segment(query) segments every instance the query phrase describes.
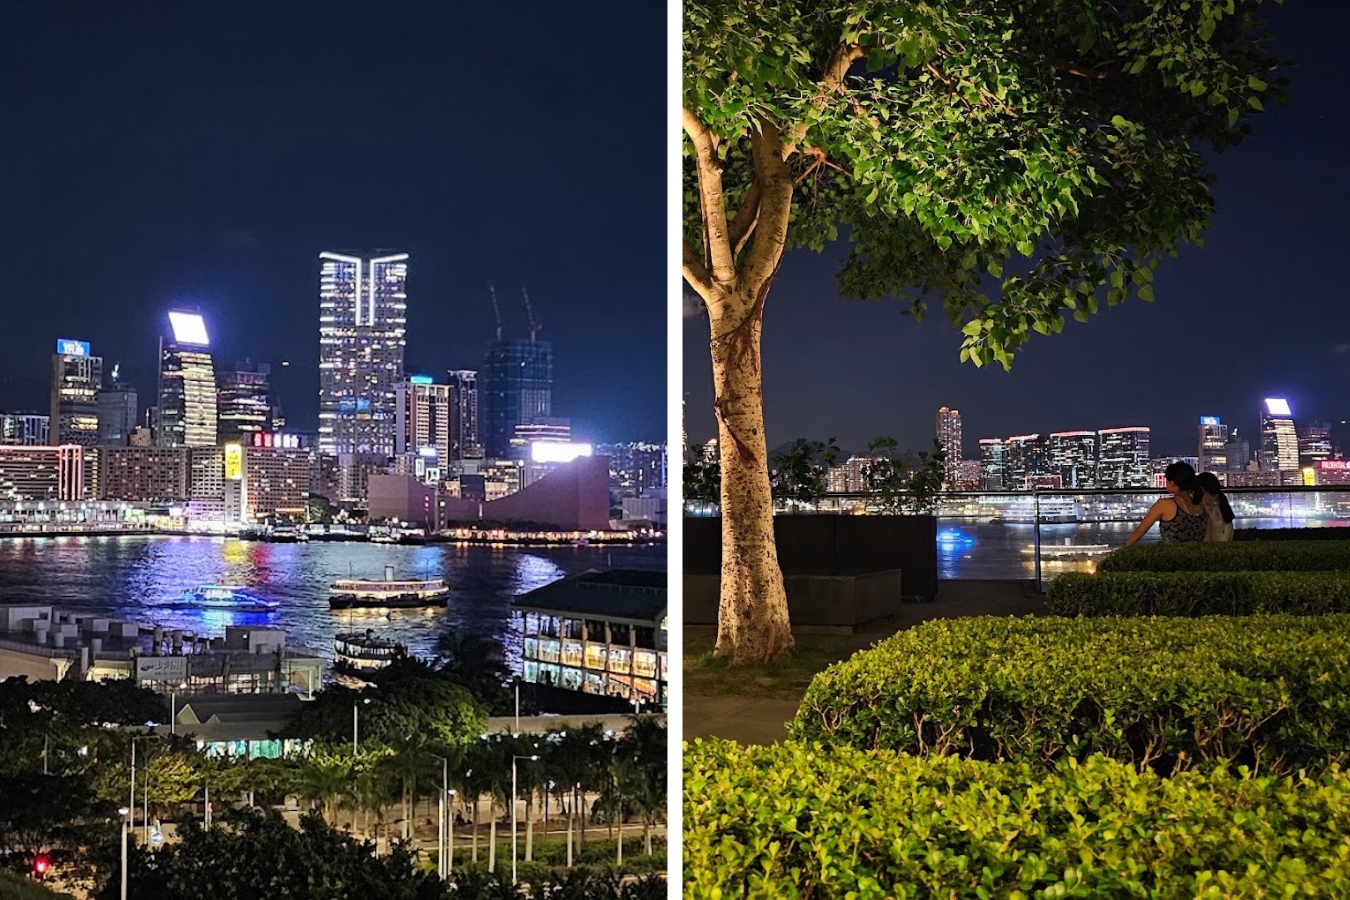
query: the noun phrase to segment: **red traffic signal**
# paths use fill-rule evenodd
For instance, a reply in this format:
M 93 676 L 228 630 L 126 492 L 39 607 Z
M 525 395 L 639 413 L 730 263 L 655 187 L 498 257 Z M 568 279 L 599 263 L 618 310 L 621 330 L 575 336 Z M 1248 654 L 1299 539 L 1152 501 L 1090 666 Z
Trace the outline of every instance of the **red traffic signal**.
M 32 868 L 35 875 L 38 879 L 44 879 L 50 869 L 51 864 L 50 859 L 46 854 L 38 854 L 33 861 Z

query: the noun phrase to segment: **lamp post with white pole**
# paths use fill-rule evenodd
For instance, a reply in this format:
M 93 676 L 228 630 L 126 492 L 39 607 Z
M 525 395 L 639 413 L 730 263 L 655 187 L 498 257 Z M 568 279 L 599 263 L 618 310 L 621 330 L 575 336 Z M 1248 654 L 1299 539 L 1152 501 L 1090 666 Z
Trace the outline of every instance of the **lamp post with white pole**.
M 442 762 L 442 789 L 440 793 L 438 829 L 438 849 L 437 864 L 440 877 L 443 882 L 447 877 L 446 857 L 447 853 L 447 799 L 449 795 L 448 780 L 448 758 L 432 754 L 432 758 Z
M 127 900 L 128 896 L 128 847 L 130 831 L 129 825 L 130 821 L 131 808 L 123 807 L 118 810 L 122 818 L 121 841 L 121 860 L 120 893 L 121 900 Z
M 359 709 L 361 705 L 369 704 L 372 700 L 368 697 L 362 699 L 361 703 L 353 702 L 353 751 L 354 757 L 359 751 Z
M 519 760 L 535 761 L 539 760 L 539 755 L 513 755 L 512 760 L 511 824 L 512 830 L 512 885 L 517 884 L 517 844 L 518 840 L 517 829 L 517 764 Z

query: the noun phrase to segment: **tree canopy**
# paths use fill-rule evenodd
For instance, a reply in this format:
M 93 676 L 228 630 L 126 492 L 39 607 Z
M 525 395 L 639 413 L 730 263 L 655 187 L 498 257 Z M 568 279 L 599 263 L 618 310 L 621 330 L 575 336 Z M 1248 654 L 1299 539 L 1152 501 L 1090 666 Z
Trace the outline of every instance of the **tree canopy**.
M 1251 132 L 1245 121 L 1283 87 L 1254 16 L 1260 0 L 1042 0 L 921 3 L 876 0 L 693 0 L 685 4 L 684 101 L 686 112 L 686 275 L 696 290 L 735 273 L 762 278 L 779 261 L 764 244 L 821 249 L 845 230 L 851 244 L 838 276 L 841 293 L 861 299 L 900 295 L 918 317 L 934 302 L 965 331 L 962 359 L 1007 365 L 1031 331 L 1057 332 L 1068 314 L 1083 320 L 1098 309 L 1098 288 L 1111 305 L 1133 296 L 1153 300 L 1152 273 L 1160 257 L 1200 238 L 1214 206 L 1201 150 L 1227 148 Z M 723 175 L 720 198 L 694 168 L 701 155 L 715 160 Z M 791 204 L 779 232 L 758 238 L 773 200 Z M 704 234 L 710 223 L 729 239 L 729 254 Z

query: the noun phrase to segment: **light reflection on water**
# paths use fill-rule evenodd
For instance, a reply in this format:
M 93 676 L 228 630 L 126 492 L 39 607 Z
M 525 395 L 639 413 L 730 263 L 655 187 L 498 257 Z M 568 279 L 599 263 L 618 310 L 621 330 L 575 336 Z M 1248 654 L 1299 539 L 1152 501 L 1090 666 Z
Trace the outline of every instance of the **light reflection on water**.
M 503 641 L 517 656 L 519 644 L 510 628 L 510 603 L 515 596 L 570 574 L 607 566 L 652 569 L 665 567 L 665 546 L 524 548 L 451 545 L 406 546 L 358 543 L 273 544 L 215 537 L 127 536 L 0 539 L 0 603 L 36 602 L 92 611 L 207 637 L 222 636 L 226 625 L 274 626 L 286 629 L 288 644 L 308 646 L 331 659 L 333 635 L 339 631 L 373 629 L 382 636 L 407 644 L 414 654 L 429 654 L 444 627 L 489 634 Z M 332 611 L 328 604 L 328 586 L 339 577 L 383 578 L 385 566 L 393 566 L 395 577 L 444 577 L 452 593 L 445 609 Z M 281 604 L 276 613 L 248 613 L 184 607 L 183 592 L 208 583 L 239 584 Z

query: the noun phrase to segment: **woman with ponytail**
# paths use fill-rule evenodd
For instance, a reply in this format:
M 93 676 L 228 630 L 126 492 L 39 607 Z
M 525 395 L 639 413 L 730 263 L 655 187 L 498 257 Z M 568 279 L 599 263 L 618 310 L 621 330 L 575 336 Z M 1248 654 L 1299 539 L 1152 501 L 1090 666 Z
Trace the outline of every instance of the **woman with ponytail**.
M 1203 492 L 1193 468 L 1188 463 L 1174 462 L 1165 469 L 1166 488 L 1171 496 L 1157 501 L 1150 509 L 1144 519 L 1126 541 L 1126 547 L 1135 544 L 1150 530 L 1154 523 L 1159 523 L 1160 542 L 1204 542 L 1208 529 L 1208 518 L 1202 502 Z
M 1206 472 L 1197 476 L 1197 481 L 1204 493 L 1202 500 L 1208 519 L 1208 530 L 1205 540 L 1209 542 L 1224 542 L 1233 540 L 1233 524 L 1235 516 L 1218 478 L 1214 473 Z

